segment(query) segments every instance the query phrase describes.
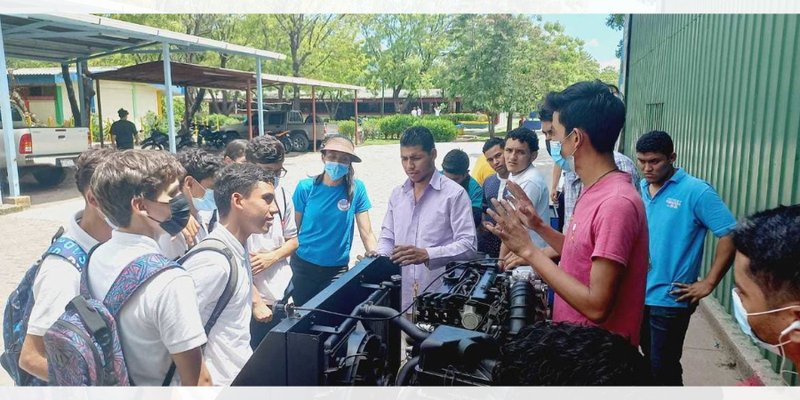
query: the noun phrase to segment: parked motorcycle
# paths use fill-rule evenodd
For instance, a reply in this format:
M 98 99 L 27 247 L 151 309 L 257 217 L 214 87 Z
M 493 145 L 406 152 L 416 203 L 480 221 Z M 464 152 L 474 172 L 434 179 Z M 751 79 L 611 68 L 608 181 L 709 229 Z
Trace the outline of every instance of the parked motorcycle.
M 169 136 L 155 128 L 150 130 L 150 136 L 141 143 L 142 149 L 149 149 L 162 150 L 169 147 Z

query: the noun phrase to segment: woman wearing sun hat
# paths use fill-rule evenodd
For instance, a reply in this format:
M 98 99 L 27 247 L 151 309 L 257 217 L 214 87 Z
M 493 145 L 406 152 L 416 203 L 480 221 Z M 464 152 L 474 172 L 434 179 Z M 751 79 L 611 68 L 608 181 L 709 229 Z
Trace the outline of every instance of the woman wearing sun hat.
M 295 217 L 298 230 L 299 247 L 290 262 L 293 275 L 292 280 L 293 289 L 292 294 L 295 305 L 302 305 L 326 287 L 337 277 L 348 269 L 350 251 L 354 234 L 354 225 L 357 224 L 360 236 L 368 254 L 377 248 L 377 241 L 372 230 L 368 210 L 372 207 L 363 182 L 354 178 L 354 170 L 351 164 L 361 162 L 350 139 L 341 135 L 334 135 L 326 139 L 321 150 L 324 172 L 315 177 L 305 179 L 299 182 L 294 192 Z

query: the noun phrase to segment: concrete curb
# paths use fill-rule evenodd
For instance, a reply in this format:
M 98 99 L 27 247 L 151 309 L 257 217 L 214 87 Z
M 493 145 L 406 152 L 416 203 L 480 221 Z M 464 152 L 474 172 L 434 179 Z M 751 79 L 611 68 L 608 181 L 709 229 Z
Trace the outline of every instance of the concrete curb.
M 0 204 L 0 215 L 6 215 L 22 211 L 26 209 L 28 207 L 21 205 L 16 205 Z
M 765 386 L 784 386 L 782 379 L 772 368 L 770 362 L 762 356 L 758 349 L 740 329 L 732 316 L 726 312 L 717 300 L 711 297 L 707 297 L 700 302 L 699 309 L 703 312 L 712 328 L 715 330 L 723 344 L 728 347 L 735 358 L 740 370 L 748 376 L 754 376 L 760 379 Z

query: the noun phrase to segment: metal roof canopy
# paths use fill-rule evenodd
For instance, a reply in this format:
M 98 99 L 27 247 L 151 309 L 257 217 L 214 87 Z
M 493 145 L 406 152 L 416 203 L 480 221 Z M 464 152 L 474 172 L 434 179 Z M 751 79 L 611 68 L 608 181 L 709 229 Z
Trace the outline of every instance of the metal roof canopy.
M 237 90 L 245 90 L 249 87 L 254 87 L 257 80 L 256 74 L 246 71 L 205 66 L 171 61 L 172 83 L 177 86 Z M 99 72 L 89 75 L 94 79 L 101 80 L 126 81 L 144 83 L 164 83 L 164 77 L 163 63 L 159 61 L 154 61 L 108 71 Z M 346 90 L 365 90 L 364 87 L 303 78 L 266 74 L 261 74 L 263 83 L 277 85 L 297 84 L 298 85 L 323 87 Z
M 0 15 L 0 22 L 3 28 L 6 56 L 20 58 L 64 63 L 153 46 L 165 43 L 179 48 L 184 51 L 216 51 L 228 54 L 266 59 L 284 60 L 286 56 L 282 54 L 223 42 L 219 41 L 92 15 L 55 15 L 35 14 L 33 15 Z
M 155 47 L 161 47 L 163 63 L 163 82 L 166 87 L 171 87 L 170 52 L 173 46 L 178 51 L 198 52 L 209 51 L 255 58 L 259 90 L 261 85 L 262 60 L 267 59 L 283 60 L 287 57 L 282 54 L 233 44 L 92 15 L 52 15 L 48 14 L 14 15 L 0 14 L 0 104 L 0 115 L 7 121 L 12 120 L 6 57 L 36 60 L 67 64 L 104 56 Z M 19 196 L 19 179 L 17 168 L 14 134 L 12 124 L 4 124 L 3 137 L 11 196 Z M 170 151 L 175 152 L 176 148 L 172 96 L 166 96 L 170 143 Z M 84 86 L 79 84 L 80 97 L 83 97 Z M 82 75 L 80 63 L 77 72 Z M 259 102 L 259 111 L 264 107 Z M 263 134 L 261 126 L 258 131 Z

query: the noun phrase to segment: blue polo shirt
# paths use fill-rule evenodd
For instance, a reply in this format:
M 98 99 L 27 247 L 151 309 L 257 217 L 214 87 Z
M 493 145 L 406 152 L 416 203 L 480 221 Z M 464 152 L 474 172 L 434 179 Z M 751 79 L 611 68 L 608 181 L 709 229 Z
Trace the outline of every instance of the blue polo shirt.
M 331 187 L 323 183 L 315 184 L 313 177 L 299 181 L 292 198 L 296 212 L 303 214 L 301 224 L 298 228 L 298 236 L 299 246 L 296 253 L 299 257 L 318 266 L 329 267 L 338 267 L 348 265 L 354 231 L 355 215 L 368 211 L 372 207 L 365 186 L 362 181 L 355 178 L 353 200 L 348 202 L 348 194 L 343 184 Z
M 674 307 L 684 308 L 689 306 L 688 301 L 676 302 L 678 296 L 669 294 L 673 289 L 672 282 L 692 283 L 697 281 L 701 267 L 706 231 L 710 230 L 716 237 L 723 237 L 732 232 L 736 224 L 734 216 L 711 185 L 704 181 L 690 175 L 684 169 L 677 169 L 673 175 L 652 198 L 646 180 L 642 179 L 640 183 L 643 201 L 645 205 L 649 230 L 649 243 L 650 263 L 647 279 L 645 304 L 651 306 Z

